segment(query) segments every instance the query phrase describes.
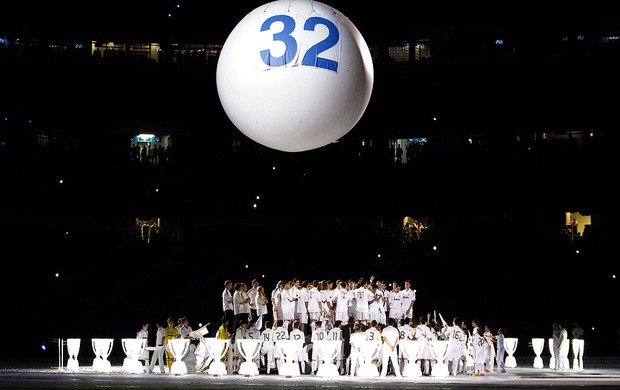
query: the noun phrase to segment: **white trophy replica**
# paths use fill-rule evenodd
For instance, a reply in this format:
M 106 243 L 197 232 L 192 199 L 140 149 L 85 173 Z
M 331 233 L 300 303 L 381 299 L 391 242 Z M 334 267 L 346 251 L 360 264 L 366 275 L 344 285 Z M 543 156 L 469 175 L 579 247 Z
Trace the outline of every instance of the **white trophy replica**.
M 69 338 L 66 342 L 69 358 L 67 362 L 67 370 L 77 372 L 79 371 L 79 363 L 77 359 L 79 352 L 81 342 L 81 338 Z
M 518 338 L 505 338 L 505 344 L 507 355 L 505 362 L 505 367 L 509 368 L 513 368 L 517 367 L 517 363 L 515 358 L 513 355 L 515 352 L 517 348 L 518 342 Z
M 379 377 L 380 374 L 377 365 L 373 363 L 372 364 L 373 360 L 378 359 L 380 353 L 382 349 L 383 343 L 377 340 L 367 340 L 364 342 L 362 342 L 361 347 L 362 362 L 359 367 L 357 371 L 357 376 L 361 377 L 370 378 L 374 378 Z
M 549 364 L 549 368 L 554 369 L 555 367 L 555 361 L 554 346 L 554 342 L 553 338 L 549 338 L 548 341 L 548 347 L 550 351 L 550 357 Z
M 205 343 L 208 353 L 209 358 L 213 360 L 208 366 L 207 372 L 209 375 L 218 376 L 226 375 L 228 373 L 226 365 L 222 360 L 226 355 L 229 349 L 230 343 L 230 339 L 218 339 L 213 337 L 211 338 L 205 338 Z
M 144 351 L 147 345 L 147 339 L 141 338 L 122 338 L 121 341 L 123 350 L 126 355 L 126 357 L 123 362 L 123 370 L 130 373 L 144 373 L 145 370 L 143 365 L 138 359 Z
M 284 363 L 280 365 L 279 375 L 289 377 L 300 376 L 301 374 L 298 360 L 300 353 L 304 347 L 304 340 L 276 340 L 276 347 L 284 357 Z
M 420 364 L 416 363 L 417 357 L 421 346 L 421 342 L 416 340 L 404 340 L 398 343 L 400 349 L 401 347 L 404 353 L 403 354 L 406 360 L 406 362 L 403 368 L 402 377 L 418 377 L 422 376 Z
M 572 339 L 572 346 L 574 358 L 573 361 L 573 370 L 579 371 L 583 370 L 583 361 L 584 343 L 584 339 Z
M 259 374 L 259 370 L 257 365 L 254 359 L 257 358 L 260 352 L 262 344 L 262 340 L 258 339 L 238 339 L 235 343 L 240 356 L 246 361 L 242 362 L 239 368 L 239 374 L 246 376 L 254 376 Z
M 316 376 L 323 377 L 335 377 L 339 376 L 338 368 L 334 362 L 341 348 L 342 344 L 342 340 L 322 340 L 318 341 L 313 341 L 313 347 L 317 354 L 319 362 Z
M 449 376 L 449 371 L 448 366 L 445 362 L 448 352 L 449 340 L 432 340 L 427 343 L 432 347 L 436 357 L 437 361 L 432 367 L 431 376 L 436 377 L 444 377 Z
M 112 350 L 113 344 L 113 339 L 109 338 L 92 338 L 92 346 L 95 357 L 93 361 L 93 368 L 100 372 L 106 372 L 106 373 L 111 371 L 111 364 L 107 358 L 110 354 Z
M 543 361 L 541 357 L 541 353 L 543 352 L 544 346 L 544 338 L 532 338 L 532 346 L 536 356 L 535 357 L 533 364 L 534 369 L 535 368 L 544 368 L 544 366 Z
M 169 352 L 174 356 L 174 361 L 172 365 L 170 370 L 171 374 L 180 375 L 187 374 L 187 367 L 186 363 L 182 359 L 188 354 L 190 350 L 190 339 L 175 338 L 177 339 L 170 339 L 166 347 Z

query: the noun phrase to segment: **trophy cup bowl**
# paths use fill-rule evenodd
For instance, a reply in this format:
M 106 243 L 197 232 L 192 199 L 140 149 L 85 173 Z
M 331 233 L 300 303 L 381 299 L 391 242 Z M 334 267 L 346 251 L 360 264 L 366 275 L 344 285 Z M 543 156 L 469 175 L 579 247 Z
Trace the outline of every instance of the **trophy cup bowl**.
M 342 340 L 321 340 L 313 342 L 313 348 L 316 348 L 317 356 L 319 361 L 316 375 L 320 377 L 335 377 L 339 376 L 338 368 L 334 362 L 342 345 Z
M 126 357 L 123 362 L 123 370 L 130 373 L 144 373 L 144 367 L 138 359 L 144 351 L 146 347 L 147 339 L 141 338 L 122 338 L 121 341 L 123 349 L 126 355 Z
M 300 368 L 298 362 L 299 355 L 303 348 L 304 340 L 276 340 L 276 347 L 285 358 L 284 362 L 281 366 L 279 372 L 280 376 L 291 377 L 301 375 Z
M 91 341 L 95 357 L 93 361 L 93 368 L 101 372 L 111 372 L 111 365 L 107 358 L 110 354 L 112 350 L 113 344 L 113 339 L 109 338 L 93 338 Z
M 542 360 L 541 356 L 540 356 L 544 348 L 544 338 L 532 338 L 532 346 L 536 355 L 533 363 L 533 367 L 536 368 L 544 368 L 543 360 Z
M 444 377 L 449 376 L 449 370 L 445 360 L 449 351 L 448 348 L 449 344 L 449 340 L 433 340 L 428 342 L 433 350 L 435 354 L 437 361 L 432 367 L 431 376 L 436 377 Z
M 170 372 L 173 374 L 178 375 L 187 374 L 187 368 L 186 363 L 181 360 L 186 357 L 190 350 L 190 339 L 172 339 L 168 341 L 167 348 L 170 353 L 174 356 L 174 361 L 171 367 Z
M 81 342 L 81 338 L 69 338 L 66 342 L 68 354 L 69 354 L 69 358 L 67 362 L 67 370 L 77 372 L 79 371 L 79 363 L 77 359 L 79 352 Z
M 256 339 L 236 339 L 236 346 L 239 353 L 244 359 L 239 368 L 239 374 L 246 376 L 254 376 L 259 374 L 259 370 L 257 365 L 254 360 L 260 352 L 262 340 Z
M 399 347 L 403 349 L 404 353 L 404 357 L 408 360 L 403 369 L 402 375 L 405 377 L 417 377 L 422 376 L 421 368 L 419 364 L 416 363 L 417 357 L 420 350 L 421 345 L 420 341 L 414 340 L 404 340 L 399 343 Z
M 361 344 L 360 348 L 363 361 L 360 366 L 357 372 L 358 376 L 361 377 L 370 378 L 379 377 L 380 374 L 377 365 L 373 364 L 372 361 L 378 358 L 380 352 L 383 344 L 379 341 L 375 340 L 367 340 Z
M 227 373 L 226 365 L 222 360 L 225 356 L 229 348 L 230 340 L 228 339 L 205 338 L 205 345 L 207 349 L 209 358 L 213 360 L 210 364 L 207 371 L 209 375 L 217 376 L 226 375 Z
M 512 355 L 515 353 L 518 343 L 518 338 L 505 338 L 504 341 L 505 341 L 506 351 L 508 355 L 505 362 L 505 367 L 509 368 L 513 368 L 517 367 L 517 363 L 515 357 Z

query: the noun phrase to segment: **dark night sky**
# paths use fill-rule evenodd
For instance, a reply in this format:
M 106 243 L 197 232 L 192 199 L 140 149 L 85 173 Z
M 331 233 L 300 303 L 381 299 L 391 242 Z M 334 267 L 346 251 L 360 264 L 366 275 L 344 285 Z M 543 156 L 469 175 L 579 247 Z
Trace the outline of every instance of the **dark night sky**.
M 30 214 L 23 219 L 10 203 L 3 206 L 1 259 L 7 259 L 6 275 L 15 276 L 19 294 L 6 282 L 4 296 L 11 297 L 5 315 L 10 323 L 22 329 L 39 326 L 44 329 L 32 337 L 26 353 L 33 353 L 39 341 L 49 342 L 50 336 L 97 336 L 132 337 L 138 329 L 138 320 L 162 321 L 168 316 L 188 316 L 194 329 L 199 321 L 217 323 L 220 317 L 220 296 L 223 279 L 250 281 L 260 271 L 267 270 L 266 290 L 269 294 L 277 279 L 297 277 L 356 277 L 361 275 L 324 272 L 330 265 L 363 262 L 370 271 L 396 276 L 411 275 L 419 292 L 420 310 L 444 309 L 444 316 L 459 315 L 501 321 L 495 325 L 551 333 L 550 318 L 582 318 L 583 327 L 596 321 L 609 324 L 605 303 L 598 299 L 601 291 L 617 292 L 618 286 L 609 279 L 606 263 L 616 258 L 610 236 L 603 251 L 593 250 L 584 261 L 568 249 L 526 241 L 521 234 L 526 228 L 527 208 L 560 207 L 556 199 L 538 199 L 535 191 L 509 182 L 532 180 L 551 186 L 542 172 L 529 178 L 539 165 L 549 163 L 542 157 L 525 172 L 515 167 L 510 178 L 490 168 L 480 180 L 497 175 L 504 179 L 500 185 L 510 196 L 487 194 L 485 198 L 469 200 L 458 184 L 463 172 L 424 176 L 418 200 L 434 200 L 436 187 L 452 188 L 451 197 L 443 199 L 444 213 L 455 213 L 464 207 L 492 209 L 489 199 L 497 198 L 504 210 L 498 227 L 485 225 L 483 215 L 479 224 L 495 242 L 467 241 L 468 233 L 454 227 L 453 247 L 444 249 L 435 259 L 430 249 L 421 245 L 407 264 L 396 264 L 387 258 L 375 261 L 375 243 L 354 234 L 360 226 L 336 218 L 316 234 L 317 226 L 299 227 L 286 218 L 265 222 L 268 216 L 240 221 L 241 229 L 231 223 L 222 229 L 200 226 L 208 235 L 190 238 L 191 245 L 123 246 L 111 239 L 127 227 L 110 217 L 107 226 L 89 226 L 92 211 L 97 203 L 79 196 L 95 187 L 116 199 L 100 207 L 105 218 L 119 204 L 130 210 L 125 193 L 111 184 L 121 182 L 137 193 L 161 179 L 148 172 L 137 181 L 118 168 L 95 172 L 59 190 L 50 178 L 57 178 L 54 164 L 29 172 L 40 181 L 32 185 L 45 201 L 19 207 Z M 0 11 L 0 35 L 108 39 L 132 36 L 154 40 L 167 37 L 223 43 L 230 30 L 247 14 L 265 1 L 178 1 L 156 1 L 86 0 L 38 1 L 8 1 Z M 606 1 L 562 2 L 558 1 L 376 2 L 325 1 L 350 18 L 368 42 L 406 38 L 412 31 L 459 30 L 494 26 L 532 36 L 587 29 L 615 31 L 618 27 L 619 6 Z M 194 205 L 204 198 L 204 215 L 218 211 L 218 188 L 248 195 L 251 190 L 237 188 L 244 179 L 247 188 L 262 186 L 268 194 L 270 184 L 289 191 L 273 194 L 285 214 L 299 215 L 310 197 L 302 179 L 296 178 L 298 185 L 288 188 L 277 177 L 266 180 L 256 173 L 270 164 L 263 160 L 264 167 L 237 161 L 218 161 L 216 152 L 200 166 L 206 179 L 196 185 L 197 176 L 190 167 L 166 173 L 169 187 L 184 185 Z M 321 189 L 330 212 L 347 203 L 347 195 L 373 191 L 375 182 L 394 192 L 379 170 L 353 177 L 358 181 L 344 195 L 331 193 L 339 178 L 330 171 L 316 172 L 310 168 L 324 156 L 316 152 L 311 158 L 285 156 L 291 176 L 305 169 L 328 179 Z M 409 197 L 387 195 L 381 210 L 396 210 Z M 274 258 L 282 262 L 301 257 L 301 268 L 282 269 L 268 261 Z M 39 199 L 37 195 L 23 190 L 8 194 L 12 201 Z M 71 234 L 65 234 L 65 225 L 70 225 L 67 210 L 84 217 L 79 226 L 70 226 Z M 190 214 L 179 199 L 162 209 Z M 24 184 L 30 176 L 14 169 L 15 183 Z M 581 275 L 592 283 L 589 288 L 578 288 Z M 193 227 L 183 220 L 182 229 L 188 239 Z M 324 259 L 315 274 L 302 272 Z M 421 258 L 438 261 L 426 267 L 415 262 Z M 340 164 L 338 174 L 347 176 L 346 164 Z M 481 274 L 485 284 L 471 288 Z M 518 353 L 527 353 L 527 342 L 522 342 Z M 235 204 L 247 203 L 245 199 L 225 199 Z M 208 225 L 208 217 L 190 222 Z M 607 193 L 604 186 L 587 192 Z M 132 273 L 143 275 L 137 283 L 131 277 Z M 270 229 L 286 233 L 268 235 Z M 94 297 L 105 297 L 104 302 L 95 302 Z M 600 184 L 600 170 L 593 181 Z M 51 277 L 60 270 L 62 279 Z M 92 353 L 84 347 L 83 357 Z M 328 256 L 321 251 L 331 246 Z M 131 204 L 140 206 L 140 197 Z M 603 223 L 613 225 L 612 217 Z M 533 252 L 543 247 L 548 252 Z M 450 169 L 440 166 L 440 173 Z M 55 225 L 45 225 L 55 218 Z M 123 303 L 128 296 L 132 304 Z
M 11 1 L 2 9 L 0 32 L 4 29 L 29 33 L 45 32 L 53 34 L 71 34 L 90 33 L 121 34 L 134 33 L 147 36 L 160 33 L 184 36 L 214 37 L 221 39 L 248 13 L 265 2 L 252 0 L 239 2 L 182 0 L 178 1 L 73 1 L 64 0 L 55 2 Z M 533 32 L 553 30 L 558 27 L 572 27 L 576 29 L 593 26 L 604 28 L 614 23 L 618 18 L 618 5 L 600 1 L 566 2 L 553 1 L 549 2 L 508 2 L 486 1 L 460 2 L 443 1 L 425 2 L 398 1 L 386 3 L 364 3 L 338 0 L 324 3 L 329 4 L 351 19 L 368 41 L 394 38 L 412 29 L 469 26 L 476 25 L 480 26 L 500 24 L 509 29 L 520 29 Z M 166 16 L 171 12 L 172 18 Z

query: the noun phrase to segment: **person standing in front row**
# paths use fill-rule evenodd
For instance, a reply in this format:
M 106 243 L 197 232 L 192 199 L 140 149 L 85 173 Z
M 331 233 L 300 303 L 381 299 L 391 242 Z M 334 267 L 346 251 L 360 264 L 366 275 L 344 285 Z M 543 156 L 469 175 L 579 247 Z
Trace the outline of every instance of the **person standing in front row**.
M 506 373 L 505 366 L 504 358 L 505 352 L 505 347 L 504 336 L 506 331 L 504 327 L 500 327 L 497 331 L 498 333 L 496 337 L 497 351 L 496 358 L 497 356 L 497 369 L 499 373 Z
M 164 344 L 167 348 L 167 345 L 170 340 L 178 338 L 179 334 L 179 330 L 175 327 L 175 320 L 172 318 L 168 318 L 167 322 L 167 326 L 165 329 Z M 170 370 L 174 361 L 174 355 L 166 349 L 166 360 L 169 371 Z
M 230 335 L 233 330 L 233 326 L 235 318 L 234 313 L 233 294 L 232 296 L 233 290 L 233 283 L 231 280 L 227 280 L 223 283 L 225 287 L 222 293 L 223 314 L 228 318 L 228 328 L 227 330 Z
M 383 339 L 382 352 L 382 367 L 380 377 L 387 377 L 388 365 L 391 360 L 392 368 L 396 376 L 400 379 L 401 375 L 398 360 L 397 347 L 400 337 L 399 331 L 396 327 L 396 322 L 394 318 L 391 317 L 387 319 L 388 324 L 381 333 Z
M 156 323 L 157 327 L 155 349 L 150 363 L 148 368 L 147 373 L 152 373 L 156 363 L 158 365 L 161 373 L 165 374 L 164 349 L 165 328 L 160 325 L 160 323 Z

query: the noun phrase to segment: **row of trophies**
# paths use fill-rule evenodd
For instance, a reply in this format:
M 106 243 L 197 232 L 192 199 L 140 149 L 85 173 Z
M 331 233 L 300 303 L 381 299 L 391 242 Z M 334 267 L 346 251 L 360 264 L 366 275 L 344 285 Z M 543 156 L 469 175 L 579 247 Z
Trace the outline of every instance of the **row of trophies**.
M 220 376 L 230 373 L 224 361 L 231 346 L 228 339 L 204 338 L 201 333 L 194 334 L 200 341 L 195 350 L 197 372 L 207 371 L 209 375 Z M 316 376 L 332 377 L 340 375 L 335 362 L 341 348 L 341 341 L 324 340 L 312 342 L 319 362 Z M 301 375 L 298 362 L 300 354 L 305 347 L 303 340 L 280 340 L 274 345 L 285 359 L 278 371 L 280 375 L 289 377 Z M 235 349 L 244 360 L 239 367 L 239 375 L 252 376 L 260 374 L 256 361 L 261 354 L 262 340 L 252 339 L 240 339 L 235 342 Z M 145 368 L 139 358 L 146 349 L 152 350 L 154 347 L 146 347 L 147 339 L 122 338 L 121 343 L 126 356 L 122 369 L 129 373 L 145 373 Z M 376 365 L 372 363 L 379 355 L 381 343 L 367 341 L 361 348 L 358 376 L 367 377 L 378 377 L 379 373 Z M 111 366 L 108 358 L 112 350 L 114 340 L 110 338 L 92 338 L 92 347 L 95 355 L 92 368 L 99 372 L 111 372 Z M 184 359 L 190 351 L 190 339 L 171 339 L 166 348 L 175 358 L 169 373 L 180 375 L 188 372 Z M 430 342 L 438 359 L 432 370 L 432 376 L 449 376 L 448 368 L 444 361 L 448 352 L 448 341 L 438 340 Z M 66 341 L 69 357 L 66 370 L 79 371 L 77 356 L 79 352 L 81 339 L 73 338 Z M 505 338 L 507 356 L 505 362 L 506 368 L 516 368 L 517 364 L 514 355 L 518 342 L 518 338 Z M 573 370 L 583 370 L 583 340 L 574 340 L 572 342 L 574 355 Z M 535 353 L 534 368 L 544 368 L 541 356 L 544 346 L 544 338 L 532 338 L 532 346 Z M 407 340 L 399 343 L 406 357 L 416 357 L 420 348 L 420 342 Z M 403 370 L 403 376 L 410 377 L 421 376 L 419 364 L 406 364 Z M 554 357 L 553 338 L 548 343 L 551 356 L 549 367 L 554 368 L 556 358 L 566 359 L 561 367 L 568 367 L 567 354 L 561 353 L 560 357 Z M 415 358 L 406 360 L 413 362 Z

